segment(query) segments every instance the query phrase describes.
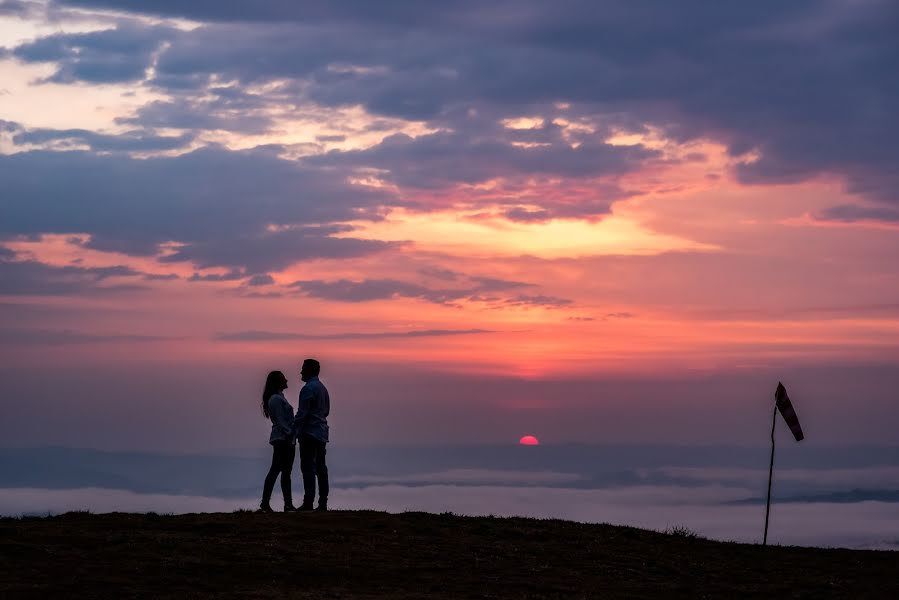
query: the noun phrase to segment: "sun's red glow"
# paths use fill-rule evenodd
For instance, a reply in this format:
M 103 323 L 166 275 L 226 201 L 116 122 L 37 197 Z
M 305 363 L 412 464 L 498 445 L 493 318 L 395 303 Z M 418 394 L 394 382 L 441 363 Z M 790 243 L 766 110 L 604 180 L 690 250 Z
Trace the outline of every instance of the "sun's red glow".
M 539 445 L 539 441 L 537 437 L 531 435 L 527 435 L 520 438 L 519 443 L 522 445 Z

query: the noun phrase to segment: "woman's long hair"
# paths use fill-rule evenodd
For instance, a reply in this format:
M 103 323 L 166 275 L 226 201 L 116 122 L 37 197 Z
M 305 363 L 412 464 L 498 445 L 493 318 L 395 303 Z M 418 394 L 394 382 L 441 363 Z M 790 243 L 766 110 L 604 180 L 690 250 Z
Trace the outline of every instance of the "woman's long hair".
M 286 378 L 281 371 L 271 371 L 266 378 L 265 387 L 262 396 L 262 400 L 261 404 L 263 413 L 266 418 L 270 417 L 268 402 L 272 395 L 281 392 Z

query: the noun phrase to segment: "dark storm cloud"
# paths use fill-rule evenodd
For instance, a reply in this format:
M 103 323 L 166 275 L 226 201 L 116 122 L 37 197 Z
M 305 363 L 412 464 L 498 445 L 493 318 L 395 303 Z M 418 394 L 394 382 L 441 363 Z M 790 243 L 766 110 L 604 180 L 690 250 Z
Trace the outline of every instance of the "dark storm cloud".
M 870 205 L 839 205 L 828 208 L 815 215 L 818 219 L 828 221 L 836 221 L 848 223 L 866 220 L 872 220 L 892 222 L 899 222 L 899 208 L 894 208 L 890 206 L 882 206 Z
M 222 274 L 205 274 L 193 273 L 187 280 L 191 282 L 211 282 L 234 281 L 242 279 L 246 276 L 243 272 L 236 270 L 232 270 Z
M 67 330 L 18 329 L 0 330 L 0 344 L 15 345 L 32 345 L 41 346 L 48 345 L 53 346 L 58 345 L 85 344 L 115 342 L 146 342 L 171 341 L 177 338 L 150 335 L 128 334 L 99 334 Z
M 151 65 L 153 54 L 160 48 L 164 41 L 177 35 L 179 30 L 158 26 L 149 26 L 123 21 L 116 28 L 86 33 L 59 33 L 17 46 L 12 52 L 13 56 L 25 62 L 54 63 L 58 70 L 46 80 L 57 83 L 69 83 L 77 81 L 96 83 L 111 83 L 137 81 L 144 78 L 146 69 Z
M 270 270 L 280 270 L 298 261 L 317 258 L 328 258 L 332 259 L 355 258 L 368 255 L 399 246 L 394 243 L 360 239 L 331 237 L 329 228 L 314 227 L 287 230 L 275 233 L 264 233 L 256 236 L 242 235 L 225 239 L 211 239 L 186 244 L 173 253 L 159 259 L 163 262 L 189 261 L 201 268 L 240 265 L 252 274 Z
M 375 147 L 359 151 L 333 152 L 307 159 L 310 164 L 375 168 L 387 171 L 386 177 L 400 186 L 418 188 L 439 188 L 458 183 L 473 184 L 483 182 L 498 176 L 526 176 L 596 177 L 607 174 L 618 174 L 639 168 L 640 163 L 658 154 L 639 146 L 614 146 L 598 142 L 586 143 L 574 148 L 560 140 L 546 146 L 520 147 L 503 140 L 503 133 L 498 130 L 477 136 L 448 131 L 413 138 L 404 134 L 391 135 Z
M 358 256 L 392 247 L 381 242 L 329 237 L 337 228 L 304 227 L 273 233 L 268 231 L 269 224 L 320 223 L 361 218 L 377 218 L 377 208 L 390 200 L 380 192 L 350 186 L 337 174 L 302 167 L 295 162 L 279 159 L 269 148 L 237 153 L 218 148 L 205 148 L 184 155 L 137 160 L 118 155 L 100 156 L 84 152 L 29 152 L 0 156 L 0 175 L 4 188 L 4 201 L 0 206 L 0 236 L 47 233 L 90 233 L 89 247 L 138 254 L 156 254 L 160 243 L 175 240 L 181 244 L 167 260 L 196 260 L 200 265 L 232 267 L 239 270 L 262 271 L 306 258 Z
M 435 330 L 423 330 L 399 332 L 350 332 L 330 334 L 310 334 L 283 332 L 259 331 L 245 331 L 229 333 L 220 333 L 214 336 L 214 340 L 227 341 L 264 341 L 303 340 L 307 339 L 316 340 L 367 339 L 400 338 L 437 337 L 493 333 L 493 330 L 479 329 L 455 330 Z
M 770 0 L 748 3 L 687 0 L 682 2 L 609 0 L 601 3 L 579 0 L 476 3 L 466 0 L 436 4 L 415 2 L 265 2 L 249 5 L 236 2 L 170 2 L 83 0 L 67 4 L 108 7 L 163 15 L 188 17 L 213 24 L 177 38 L 159 60 L 157 77 L 201 78 L 214 74 L 246 83 L 284 77 L 309 79 L 308 96 L 324 104 L 362 104 L 375 113 L 438 121 L 457 107 L 505 107 L 508 112 L 561 100 L 584 114 L 625 114 L 636 123 L 652 123 L 681 140 L 706 137 L 724 142 L 735 156 L 752 150 L 761 157 L 736 169 L 740 180 L 749 183 L 801 181 L 825 172 L 844 175 L 853 191 L 882 202 L 896 202 L 899 123 L 892 108 L 899 102 L 899 35 L 899 5 L 889 0 L 848 3 L 802 0 L 786 3 Z M 395 178 L 417 181 L 422 175 L 394 173 Z M 368 68 L 360 70 L 333 69 L 341 64 Z M 479 176 L 462 170 L 461 178 Z
M 460 274 L 452 270 L 436 266 L 428 266 L 418 270 L 418 273 L 426 277 L 447 281 L 455 281 L 459 279 Z
M 536 287 L 536 285 L 531 283 L 506 280 L 490 277 L 478 276 L 474 276 L 469 279 L 476 284 L 478 291 L 484 292 L 501 291 L 531 287 Z
M 142 278 L 147 281 L 168 281 L 180 279 L 178 275 L 173 273 L 168 274 L 145 274 Z
M 389 299 L 398 297 L 415 298 L 437 303 L 444 303 L 463 298 L 468 294 L 463 290 L 433 290 L 421 285 L 390 279 L 368 279 L 357 281 L 341 279 L 333 281 L 307 280 L 295 282 L 291 285 L 307 296 L 328 300 L 346 302 L 362 302 Z
M 100 8 L 131 11 L 146 14 L 188 18 L 203 21 L 257 21 L 262 22 L 345 20 L 404 25 L 427 22 L 436 23 L 450 19 L 461 22 L 467 12 L 483 6 L 478 0 L 453 0 L 436 4 L 423 3 L 412 0 L 382 0 L 374 4 L 366 0 L 303 0 L 295 2 L 284 2 L 280 0 L 262 0 L 249 4 L 239 1 L 199 0 L 187 3 L 172 0 L 62 0 L 58 4 L 86 8 Z M 498 13 L 515 5 L 506 0 L 493 3 Z
M 276 282 L 273 277 L 267 274 L 260 274 L 252 277 L 247 280 L 246 284 L 247 286 L 256 287 L 261 286 L 272 285 Z
M 18 0 L 4 0 L 0 5 L 0 16 L 19 17 L 27 17 L 36 12 L 39 7 L 37 3 Z
M 182 98 L 172 101 L 156 101 L 143 105 L 132 116 L 116 118 L 116 122 L 125 125 L 154 128 L 168 128 L 192 130 L 224 130 L 247 134 L 260 134 L 270 129 L 274 121 L 270 116 L 258 113 L 270 104 L 260 99 L 255 102 L 246 101 L 241 103 L 227 102 L 215 97 L 205 96 L 201 99 L 193 98 Z
M 658 158 L 645 147 L 613 147 L 602 142 L 614 127 L 639 132 L 649 124 L 682 141 L 706 137 L 725 143 L 732 155 L 757 154 L 735 171 L 744 183 L 794 182 L 824 174 L 844 175 L 851 191 L 866 196 L 869 204 L 824 210 L 818 218 L 895 220 L 899 182 L 899 123 L 894 108 L 899 102 L 899 6 L 887 0 L 852 3 L 793 2 L 615 1 L 561 0 L 482 3 L 465 0 L 436 3 L 362 0 L 258 3 L 83 0 L 57 4 L 193 18 L 205 24 L 190 32 L 120 17 L 116 28 L 89 33 L 55 34 L 7 50 L 20 61 L 56 64 L 53 81 L 117 82 L 142 80 L 170 98 L 145 105 L 118 123 L 139 129 L 117 140 L 81 131 L 27 132 L 56 144 L 73 142 L 106 152 L 147 151 L 182 141 L 143 133 L 156 127 L 183 129 L 185 143 L 204 128 L 261 134 L 275 125 L 268 110 L 277 106 L 293 109 L 310 100 L 328 106 L 363 106 L 376 115 L 424 120 L 439 131 L 416 138 L 395 134 L 369 149 L 327 153 L 296 163 L 276 158 L 277 148 L 238 153 L 212 148 L 180 156 L 135 161 L 122 156 L 37 152 L 0 157 L 5 198 L 0 208 L 0 235 L 89 232 L 91 248 L 152 255 L 167 240 L 179 243 L 167 260 L 227 268 L 228 276 L 257 277 L 306 257 L 350 258 L 391 248 L 384 243 L 333 237 L 308 227 L 271 233 L 268 224 L 326 223 L 376 216 L 381 207 L 401 203 L 387 193 L 350 187 L 342 179 L 352 171 L 373 169 L 402 188 L 434 190 L 493 179 L 593 179 L 593 197 L 569 199 L 509 197 L 505 217 L 522 222 L 607 213 L 612 202 L 630 193 L 615 186 L 615 178 Z M 359 301 L 401 296 L 442 303 L 468 298 L 494 302 L 559 305 L 566 300 L 483 289 L 437 289 L 391 280 L 301 282 L 301 293 Z M 511 130 L 498 125 L 503 118 L 535 115 L 545 118 L 535 129 Z M 595 133 L 564 131 L 553 118 L 592 122 Z M 426 202 L 406 193 L 402 201 L 427 211 Z
M 541 306 L 551 308 L 556 308 L 571 305 L 572 301 L 568 299 L 558 297 L 543 295 L 537 295 L 519 294 L 505 300 L 504 304 L 508 306 Z
M 489 306 L 536 306 L 555 307 L 572 304 L 571 300 L 546 296 L 515 293 L 509 297 L 509 293 L 524 287 L 534 287 L 530 284 L 489 278 L 472 278 L 468 286 L 460 288 L 433 288 L 413 283 L 390 279 L 365 279 L 356 281 L 344 279 L 330 281 L 318 280 L 296 281 L 290 285 L 304 295 L 326 300 L 354 303 L 397 298 L 409 298 L 437 304 L 451 304 L 464 300 L 485 303 Z
M 515 207 L 505 211 L 504 214 L 508 220 L 528 223 L 543 222 L 551 218 L 551 214 L 549 211 L 542 209 L 534 210 L 521 207 Z
M 77 129 L 58 130 L 52 129 L 24 129 L 13 135 L 13 143 L 20 145 L 24 144 L 39 145 L 49 144 L 56 147 L 88 146 L 91 150 L 103 152 L 148 152 L 172 150 L 187 146 L 195 138 L 191 133 L 175 136 L 161 136 L 149 131 L 129 131 L 118 134 L 100 134 L 89 130 Z
M 57 267 L 34 261 L 20 261 L 0 260 L 0 295 L 67 295 L 91 292 L 95 293 L 118 292 L 143 289 L 140 285 L 129 283 L 112 284 L 104 283 L 107 279 L 119 277 L 133 277 L 141 274 L 125 266 L 94 268 L 85 268 L 74 266 Z

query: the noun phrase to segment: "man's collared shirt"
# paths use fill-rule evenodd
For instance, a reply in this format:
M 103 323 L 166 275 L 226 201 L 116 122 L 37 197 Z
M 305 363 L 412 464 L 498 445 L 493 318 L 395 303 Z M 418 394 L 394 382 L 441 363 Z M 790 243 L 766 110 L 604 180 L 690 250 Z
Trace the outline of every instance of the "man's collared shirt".
M 327 420 L 330 410 L 330 403 L 328 391 L 317 377 L 311 377 L 300 391 L 297 412 L 294 421 L 294 428 L 298 437 L 302 435 L 309 435 L 323 442 L 328 442 L 329 428 Z

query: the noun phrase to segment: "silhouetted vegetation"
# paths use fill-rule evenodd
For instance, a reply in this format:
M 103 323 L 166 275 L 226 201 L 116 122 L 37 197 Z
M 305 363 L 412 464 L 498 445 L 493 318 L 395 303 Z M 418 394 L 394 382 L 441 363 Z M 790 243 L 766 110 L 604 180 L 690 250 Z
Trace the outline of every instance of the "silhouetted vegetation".
M 707 539 L 685 526 L 676 525 L 667 528 L 663 533 L 676 537 L 691 539 Z

